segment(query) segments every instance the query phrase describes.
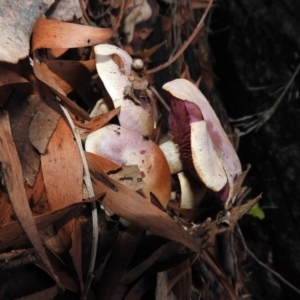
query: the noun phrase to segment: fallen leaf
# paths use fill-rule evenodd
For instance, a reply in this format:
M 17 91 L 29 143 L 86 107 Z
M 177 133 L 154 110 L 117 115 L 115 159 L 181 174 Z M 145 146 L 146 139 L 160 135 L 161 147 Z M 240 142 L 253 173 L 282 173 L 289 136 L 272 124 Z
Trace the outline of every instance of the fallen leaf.
M 117 240 L 106 264 L 100 281 L 97 285 L 97 295 L 103 299 L 115 299 L 117 295 L 116 293 L 117 291 L 116 287 L 118 286 L 127 267 L 134 253 L 136 247 L 143 233 L 143 229 L 133 224 L 132 224 L 122 233 L 121 233 Z
M 46 154 L 41 156 L 42 167 L 47 197 L 51 210 L 56 210 L 67 206 L 71 204 L 82 200 L 83 165 L 77 145 L 72 132 L 67 122 L 64 118 L 60 118 L 59 122 L 48 145 Z M 70 235 L 73 229 L 74 224 L 70 223 L 65 225 L 59 230 L 59 234 L 68 249 L 71 244 Z
M 111 29 L 105 28 L 98 28 L 90 26 L 80 25 L 76 24 L 44 19 L 39 19 L 35 24 L 33 31 L 32 38 L 32 47 L 31 52 L 41 48 L 74 48 L 91 46 L 102 43 L 109 40 L 112 36 L 113 33 Z
M 42 16 L 54 2 L 54 0 L 22 0 L 18 1 L 2 0 L 1 3 L 0 32 L 1 32 L 0 39 L 0 61 L 4 61 L 12 63 L 17 63 L 21 59 L 29 55 L 29 47 L 30 37 L 36 20 Z
M 42 59 L 47 65 L 54 79 L 58 84 L 66 95 L 78 87 L 89 78 L 91 74 L 95 69 L 95 60 L 81 61 L 59 60 L 50 60 Z
M 41 81 L 45 83 L 62 101 L 67 107 L 67 108 L 71 110 L 74 114 L 79 116 L 86 120 L 90 120 L 90 118 L 86 111 L 81 108 L 77 104 L 67 97 L 65 93 L 60 87 L 53 77 L 52 74 L 45 63 L 38 61 L 37 57 L 34 57 L 33 64 L 33 68 L 35 76 Z
M 58 279 L 49 261 L 39 236 L 37 228 L 32 216 L 26 195 L 22 173 L 21 165 L 18 156 L 17 151 L 12 138 L 9 120 L 8 113 L 2 110 L 0 113 L 0 137 L 1 135 L 0 144 L 0 159 L 4 173 L 5 182 L 14 210 L 19 221 L 31 242 L 44 263 L 47 269 L 59 287 L 62 288 L 61 284 Z
M 130 165 L 126 166 L 122 166 L 122 167 L 119 171 L 115 172 L 109 172 L 109 177 L 119 182 L 129 188 L 135 191 L 142 189 L 145 184 L 145 183 L 142 178 L 141 173 L 137 165 Z
M 54 286 L 49 288 L 33 294 L 19 298 L 15 299 L 18 300 L 39 300 L 41 299 L 46 300 L 50 300 L 54 299 L 54 298 L 59 292 L 56 286 Z
M 101 170 L 101 166 L 87 153 L 86 154 L 89 168 L 95 175 L 99 174 L 101 181 L 92 176 L 94 183 L 95 194 L 103 192 L 107 194 L 101 202 L 103 206 L 111 210 L 126 220 L 150 231 L 154 234 L 179 242 L 196 252 L 200 252 L 200 241 L 198 241 L 189 234 L 172 219 L 172 218 L 152 204 L 149 201 L 138 194 L 119 183 L 111 179 Z
M 150 289 L 152 285 L 150 278 L 147 277 L 149 276 L 144 276 L 133 285 L 133 286 L 127 294 L 124 300 L 133 300 L 142 299 L 142 296 L 146 294 Z
M 84 202 L 74 203 L 68 206 L 49 213 L 34 217 L 34 220 L 38 229 L 41 230 L 51 224 L 63 217 L 67 219 L 71 219 L 78 215 L 79 210 L 87 203 L 89 203 L 89 199 Z M 15 241 L 19 239 L 23 239 L 27 237 L 24 235 L 24 230 L 18 221 L 13 221 L 6 224 L 0 225 L 0 251 L 6 250 L 7 248 L 12 247 Z M 93 201 L 97 200 L 95 198 Z M 101 195 L 98 196 L 101 197 Z
M 150 255 L 150 256 L 137 266 L 125 273 L 122 279 L 121 284 L 128 285 L 132 283 L 133 282 L 152 266 L 157 262 L 163 261 L 169 259 L 173 255 L 177 253 L 180 253 L 184 248 L 184 246 L 180 243 L 171 241 L 166 243 L 160 247 Z
M 15 92 L 6 106 L 7 111 L 9 112 L 10 118 L 10 125 L 15 145 L 17 149 L 22 168 L 22 173 L 26 182 L 31 186 L 33 186 L 38 172 L 40 167 L 40 157 L 31 144 L 28 136 L 28 132 L 31 120 L 33 115 L 35 115 L 42 100 L 41 99 L 40 95 L 35 95 L 27 96 L 22 94 L 18 92 Z
M 43 97 L 42 101 L 38 104 L 37 110 L 33 117 L 31 121 L 28 129 L 29 133 L 29 139 L 32 145 L 38 150 L 40 154 L 45 154 L 46 149 L 50 139 L 56 127 L 61 116 L 61 111 L 57 103 L 53 102 L 47 97 Z
M 176 299 L 191 299 L 192 274 L 192 271 L 189 258 L 181 263 L 169 270 L 168 274 L 169 276 L 168 289 L 169 293 L 172 290 L 174 294 Z

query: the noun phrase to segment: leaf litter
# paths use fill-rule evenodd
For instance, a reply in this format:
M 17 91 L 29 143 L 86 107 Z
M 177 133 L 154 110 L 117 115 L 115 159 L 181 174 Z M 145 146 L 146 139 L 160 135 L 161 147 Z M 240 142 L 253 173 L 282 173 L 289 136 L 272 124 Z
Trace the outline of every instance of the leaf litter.
M 213 193 L 202 194 L 199 205 L 191 210 L 180 207 L 181 190 L 176 174 L 171 175 L 169 168 L 165 166 L 159 181 L 159 189 L 165 193 L 165 187 L 172 184 L 169 206 L 163 207 L 153 191 L 153 186 L 145 182 L 140 163 L 135 165 L 124 158 L 121 162 L 81 150 L 80 134 L 83 144 L 87 135 L 109 124 L 121 125 L 118 119 L 122 106 L 91 117 L 91 104 L 101 99 L 108 107 L 112 107 L 109 90 L 96 73 L 94 45 L 109 43 L 127 51 L 133 57 L 143 59 L 145 65 L 142 70 L 127 74 L 121 65 L 117 65 L 118 72 L 127 77 L 132 86 L 131 91 L 117 91 L 133 106 L 158 108 L 158 116 L 154 117 L 152 132 L 149 136 L 141 136 L 145 141 L 153 138 L 162 140 L 168 126 L 166 111 L 150 92 L 154 90 L 155 76 L 149 75 L 174 63 L 179 70 L 187 69 L 186 63 L 178 58 L 195 39 L 200 39 L 205 17 L 210 9 L 213 1 L 204 1 L 193 5 L 190 13 L 197 12 L 200 22 L 194 22 L 194 30 L 169 62 L 162 61 L 155 69 L 151 63 L 156 53 L 172 42 L 171 25 L 168 14 L 158 16 L 158 3 L 150 5 L 145 1 L 140 1 L 133 5 L 132 1 L 114 1 L 96 7 L 81 0 L 80 10 L 77 1 L 71 18 L 69 8 L 71 1 L 59 1 L 52 8 L 50 0 L 38 14 L 28 14 L 17 9 L 13 13 L 23 17 L 24 27 L 9 23 L 15 4 L 7 4 L 0 20 L 1 29 L 4 34 L 1 39 L 11 36 L 21 41 L 0 50 L 0 88 L 4 95 L 1 100 L 0 135 L 0 257 L 6 257 L 5 266 L 6 270 L 0 279 L 9 277 L 10 271 L 15 265 L 35 263 L 53 278 L 57 286 L 49 279 L 48 288 L 41 291 L 34 281 L 29 281 L 33 291 L 29 296 L 20 287 L 14 290 L 4 287 L 0 292 L 8 297 L 23 299 L 50 299 L 62 297 L 57 288 L 71 299 L 140 299 L 147 293 L 151 293 L 153 299 L 189 299 L 193 293 L 215 293 L 209 287 L 210 280 L 233 299 L 237 296 L 231 282 L 227 279 L 213 250 L 216 243 L 216 235 L 235 228 L 235 223 L 258 201 L 259 197 L 240 205 L 245 189 L 241 186 L 248 169 L 237 178 L 233 190 L 234 198 L 225 210 L 216 200 Z M 158 17 L 165 29 L 165 40 L 148 47 L 146 43 Z M 205 278 L 202 284 L 195 281 L 194 272 L 197 268 L 201 277 Z M 186 70 L 181 76 L 193 81 Z M 142 191 L 146 188 L 150 196 L 144 197 Z M 93 229 L 85 236 L 84 231 L 89 226 Z M 31 4 L 36 11 L 40 5 L 35 2 Z M 133 144 L 131 152 L 138 146 Z M 145 149 L 139 149 L 142 156 Z M 116 64 L 118 59 L 111 57 Z

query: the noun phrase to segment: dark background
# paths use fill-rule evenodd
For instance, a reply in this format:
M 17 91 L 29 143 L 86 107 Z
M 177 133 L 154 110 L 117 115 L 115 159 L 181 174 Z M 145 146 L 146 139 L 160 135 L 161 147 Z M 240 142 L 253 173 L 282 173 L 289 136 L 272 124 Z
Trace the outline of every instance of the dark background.
M 300 119 L 299 76 L 297 70 L 300 60 L 300 2 L 296 1 L 238 0 L 220 1 L 214 11 L 211 25 L 212 31 L 210 40 L 214 59 L 214 65 L 217 77 L 217 86 L 230 118 L 238 118 L 259 113 L 267 110 L 273 106 L 286 88 L 284 96 L 272 115 L 259 129 L 241 137 L 239 150 L 239 154 L 243 163 L 251 163 L 252 167 L 247 180 L 252 189 L 252 197 L 263 191 L 261 204 L 267 217 L 261 222 L 248 223 L 248 229 L 245 234 L 253 241 L 252 250 L 259 256 L 263 257 L 270 263 L 274 262 L 274 268 L 285 278 L 299 288 L 300 281 L 300 190 L 298 179 L 300 172 Z M 281 295 L 277 294 L 275 298 L 290 299 L 300 299 L 298 295 L 282 284 L 283 291 Z M 259 249 L 256 240 L 264 241 L 266 247 Z M 262 291 L 271 287 L 261 286 Z M 257 120 L 263 120 L 258 115 Z M 290 88 L 286 87 L 290 81 Z

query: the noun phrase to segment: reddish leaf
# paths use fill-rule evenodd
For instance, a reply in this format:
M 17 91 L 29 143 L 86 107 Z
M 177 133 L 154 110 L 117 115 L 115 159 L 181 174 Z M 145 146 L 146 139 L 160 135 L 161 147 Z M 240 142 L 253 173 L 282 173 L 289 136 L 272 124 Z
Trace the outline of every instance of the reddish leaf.
M 40 48 L 72 48 L 92 46 L 98 44 L 102 43 L 109 40 L 112 36 L 112 30 L 105 28 L 99 28 L 69 23 L 52 20 L 40 19 L 36 22 L 33 30 L 32 39 L 32 52 Z

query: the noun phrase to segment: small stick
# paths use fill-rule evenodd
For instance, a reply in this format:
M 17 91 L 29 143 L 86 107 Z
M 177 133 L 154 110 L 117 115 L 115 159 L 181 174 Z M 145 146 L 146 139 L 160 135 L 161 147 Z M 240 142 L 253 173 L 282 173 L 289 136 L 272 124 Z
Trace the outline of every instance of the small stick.
M 237 229 L 240 235 L 241 240 L 244 247 L 246 251 L 256 262 L 258 264 L 267 270 L 280 280 L 282 282 L 288 286 L 292 289 L 298 294 L 300 295 L 300 290 L 298 289 L 284 278 L 281 275 L 271 268 L 258 259 L 256 256 L 248 247 L 241 231 L 240 227 L 237 224 Z
M 155 68 L 149 70 L 144 74 L 151 74 L 161 70 L 169 66 L 170 65 L 180 57 L 180 56 L 186 49 L 200 31 L 204 26 L 204 22 L 209 11 L 212 5 L 213 1 L 214 0 L 210 0 L 205 10 L 205 11 L 196 27 L 190 37 L 184 42 L 182 46 L 174 56 L 168 61 L 163 64 L 162 64 Z

